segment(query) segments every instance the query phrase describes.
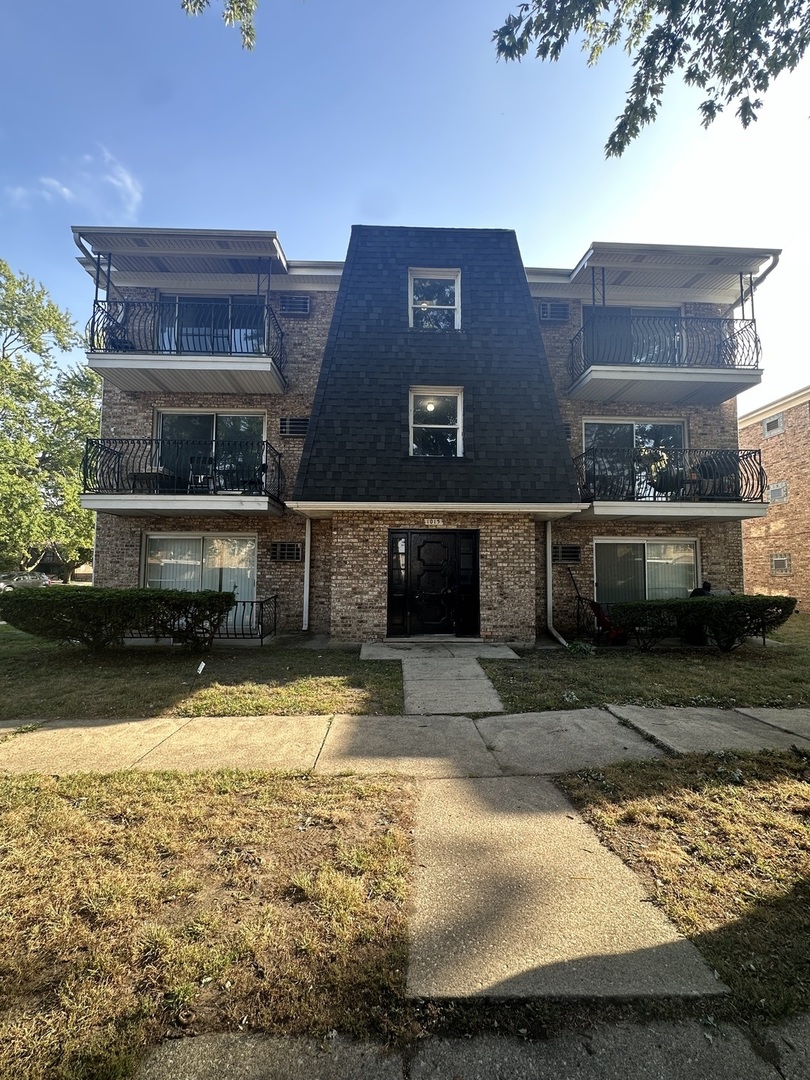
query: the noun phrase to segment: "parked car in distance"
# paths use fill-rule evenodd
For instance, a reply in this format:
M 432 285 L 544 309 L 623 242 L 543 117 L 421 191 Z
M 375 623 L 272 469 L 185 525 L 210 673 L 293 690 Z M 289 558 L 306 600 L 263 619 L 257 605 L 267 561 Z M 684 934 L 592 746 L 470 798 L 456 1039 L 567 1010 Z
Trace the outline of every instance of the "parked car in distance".
M 40 572 L 19 572 L 0 573 L 0 592 L 4 591 L 8 591 L 20 588 L 43 587 L 51 584 L 48 574 Z

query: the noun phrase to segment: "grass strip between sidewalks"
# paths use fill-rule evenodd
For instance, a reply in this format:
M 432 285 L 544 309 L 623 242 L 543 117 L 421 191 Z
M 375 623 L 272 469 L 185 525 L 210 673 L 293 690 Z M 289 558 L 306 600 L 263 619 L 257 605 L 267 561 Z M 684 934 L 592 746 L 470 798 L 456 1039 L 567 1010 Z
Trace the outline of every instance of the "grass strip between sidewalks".
M 405 897 L 410 860 L 411 785 L 401 780 L 331 779 L 222 771 L 210 774 L 122 773 L 99 777 L 21 775 L 0 780 L 0 912 L 0 1076 L 22 1080 L 85 1080 L 128 1076 L 142 1049 L 162 1037 L 214 1030 L 326 1035 L 332 1028 L 354 1037 L 386 1040 L 401 1017 L 406 971 Z

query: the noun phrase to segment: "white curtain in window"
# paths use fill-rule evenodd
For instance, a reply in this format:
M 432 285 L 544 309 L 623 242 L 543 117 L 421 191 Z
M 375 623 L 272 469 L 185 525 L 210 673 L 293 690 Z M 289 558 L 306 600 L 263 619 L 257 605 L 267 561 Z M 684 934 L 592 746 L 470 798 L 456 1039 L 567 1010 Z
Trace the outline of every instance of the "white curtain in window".
M 676 543 L 657 543 L 649 542 L 647 546 L 647 599 L 658 599 L 687 597 L 696 586 L 696 557 L 695 544 L 686 542 Z
M 152 537 L 148 538 L 147 563 L 147 587 L 191 591 L 197 591 L 200 587 L 200 571 L 202 552 L 202 538 L 171 537 Z

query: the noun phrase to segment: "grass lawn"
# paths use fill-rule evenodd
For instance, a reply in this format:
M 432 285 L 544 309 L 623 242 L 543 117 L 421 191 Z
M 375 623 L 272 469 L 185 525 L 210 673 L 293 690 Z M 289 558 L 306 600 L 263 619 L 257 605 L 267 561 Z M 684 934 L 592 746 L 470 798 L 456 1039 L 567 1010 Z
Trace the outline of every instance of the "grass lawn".
M 405 896 L 410 852 L 411 785 L 401 780 L 328 779 L 225 772 L 195 775 L 120 773 L 101 777 L 25 775 L 0 779 L 0 1076 L 12 1080 L 108 1080 L 129 1075 L 143 1048 L 163 1037 L 219 1030 L 325 1035 L 331 1030 L 362 1038 L 388 1039 L 402 1015 L 406 969 Z
M 796 750 L 779 752 L 691 754 L 675 759 L 622 764 L 565 777 L 561 784 L 608 846 L 640 875 L 649 893 L 686 937 L 690 938 L 733 993 L 728 1000 L 711 1006 L 746 1024 L 772 1022 L 810 1009 L 810 755 Z
M 216 648 L 202 657 L 179 649 L 133 647 L 93 656 L 84 649 L 45 642 L 3 625 L 0 629 L 0 720 L 19 720 L 21 724 L 37 719 L 74 718 L 80 719 L 173 716 L 344 714 L 399 715 L 403 709 L 401 664 L 360 661 L 357 649 L 316 651 L 268 646 L 261 648 Z M 201 658 L 206 665 L 201 675 L 196 674 Z
M 774 638 L 779 644 L 765 648 L 749 644 L 729 654 L 712 649 L 666 649 L 659 646 L 646 653 L 630 648 L 600 648 L 593 654 L 578 655 L 561 650 L 541 650 L 525 654 L 520 661 L 480 661 L 503 700 L 507 712 L 529 712 L 599 706 L 609 703 L 657 707 L 690 705 L 722 707 L 747 706 L 797 707 L 810 705 L 810 614 L 793 615 Z

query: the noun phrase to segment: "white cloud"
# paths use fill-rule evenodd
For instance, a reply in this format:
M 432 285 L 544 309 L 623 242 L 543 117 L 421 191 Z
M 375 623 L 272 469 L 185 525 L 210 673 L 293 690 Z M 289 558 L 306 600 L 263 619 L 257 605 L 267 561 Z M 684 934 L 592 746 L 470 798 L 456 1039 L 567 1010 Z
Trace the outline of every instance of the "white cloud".
M 43 177 L 39 179 L 40 189 L 39 193 L 44 198 L 49 201 L 58 196 L 69 202 L 74 201 L 75 197 L 73 191 L 58 180 L 50 177 Z
M 142 185 L 131 172 L 127 169 L 106 149 L 102 148 L 103 161 L 107 167 L 107 171 L 102 179 L 113 187 L 120 198 L 124 215 L 127 219 L 134 219 L 142 201 Z
M 67 163 L 58 176 L 44 176 L 29 185 L 22 184 L 5 187 L 4 192 L 9 203 L 17 208 L 29 207 L 41 200 L 51 203 L 62 201 L 84 209 L 96 220 L 119 224 L 130 224 L 135 222 L 143 197 L 143 188 L 136 176 L 105 147 L 101 146 L 96 154 L 85 153 L 73 161 Z

